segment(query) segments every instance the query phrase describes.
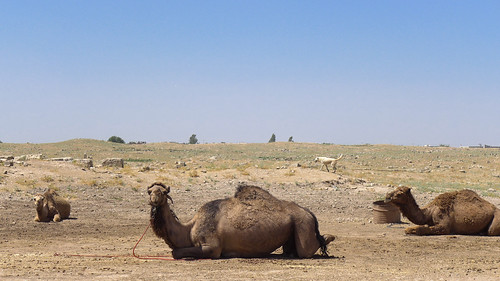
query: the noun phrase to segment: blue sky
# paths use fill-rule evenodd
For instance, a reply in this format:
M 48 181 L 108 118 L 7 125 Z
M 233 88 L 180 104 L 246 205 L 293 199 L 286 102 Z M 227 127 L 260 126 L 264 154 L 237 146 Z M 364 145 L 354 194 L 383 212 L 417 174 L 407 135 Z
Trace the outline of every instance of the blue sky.
M 46 143 L 78 138 L 107 139 L 114 134 L 128 141 L 160 142 L 165 141 L 187 142 L 193 133 L 202 142 L 267 142 L 274 132 L 278 141 L 287 141 L 291 135 L 298 142 L 350 144 L 381 143 L 404 145 L 444 144 L 455 146 L 482 143 L 500 145 L 500 20 L 500 2 L 494 1 L 194 1 L 1 1 L 0 6 L 0 102 L 2 110 L 0 141 Z

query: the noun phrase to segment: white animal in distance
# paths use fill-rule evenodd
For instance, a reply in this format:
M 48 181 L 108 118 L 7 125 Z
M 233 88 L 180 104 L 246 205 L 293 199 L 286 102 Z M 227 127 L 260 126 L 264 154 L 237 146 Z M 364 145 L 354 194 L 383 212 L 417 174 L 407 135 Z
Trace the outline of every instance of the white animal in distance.
M 343 158 L 343 154 L 339 154 L 341 155 L 337 158 L 321 157 L 316 157 L 314 160 L 314 162 L 321 162 L 322 164 L 320 168 L 321 171 L 324 165 L 326 168 L 329 173 L 328 165 L 330 165 L 332 168 L 333 172 L 336 172 L 336 165 L 339 160 Z

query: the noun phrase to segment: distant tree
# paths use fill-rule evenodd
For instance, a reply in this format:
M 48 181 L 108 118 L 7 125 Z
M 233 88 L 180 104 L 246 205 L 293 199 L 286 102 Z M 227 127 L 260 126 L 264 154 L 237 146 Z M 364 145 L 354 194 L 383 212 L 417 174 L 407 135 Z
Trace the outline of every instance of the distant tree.
M 125 142 L 121 137 L 115 136 L 113 136 L 109 138 L 108 141 L 109 142 L 119 143 L 124 144 Z
M 288 140 L 288 142 L 295 142 L 293 140 L 293 136 L 291 136 Z
M 270 143 L 276 142 L 276 137 L 274 133 L 273 133 L 269 141 L 267 142 Z
M 190 137 L 189 142 L 189 144 L 196 144 L 198 143 L 198 139 L 196 138 L 196 134 L 194 134 Z

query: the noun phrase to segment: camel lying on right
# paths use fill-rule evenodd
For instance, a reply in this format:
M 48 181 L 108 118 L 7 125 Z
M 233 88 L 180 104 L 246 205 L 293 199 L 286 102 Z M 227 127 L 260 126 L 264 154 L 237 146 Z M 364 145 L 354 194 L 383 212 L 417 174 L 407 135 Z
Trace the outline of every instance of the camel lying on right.
M 459 234 L 469 235 L 480 234 L 486 234 L 492 236 L 500 236 L 500 210 L 494 205 L 483 199 L 475 192 L 471 190 L 463 190 L 444 193 L 439 195 L 431 202 L 423 208 L 419 207 L 411 193 L 410 188 L 402 186 L 393 191 L 388 193 L 385 200 L 386 203 L 391 202 L 397 206 L 405 217 L 418 226 L 410 227 L 405 230 L 406 234 L 427 235 L 436 235 Z

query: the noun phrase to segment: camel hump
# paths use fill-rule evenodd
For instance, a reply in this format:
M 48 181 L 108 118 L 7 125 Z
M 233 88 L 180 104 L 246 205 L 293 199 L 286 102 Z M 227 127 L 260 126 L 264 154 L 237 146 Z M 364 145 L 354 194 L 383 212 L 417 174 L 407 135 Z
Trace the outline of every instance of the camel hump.
M 435 205 L 439 207 L 442 211 L 450 211 L 456 203 L 462 204 L 465 203 L 469 203 L 480 202 L 484 201 L 476 192 L 468 189 L 464 189 L 464 190 L 449 192 L 438 195 L 434 200 Z
M 236 190 L 234 197 L 235 198 L 241 201 L 246 202 L 244 201 L 263 200 L 277 200 L 276 198 L 267 191 L 266 191 L 261 188 L 256 186 L 246 185 L 239 185 Z
M 59 194 L 54 190 L 50 188 L 48 188 L 46 192 L 45 191 L 44 196 L 59 196 Z

